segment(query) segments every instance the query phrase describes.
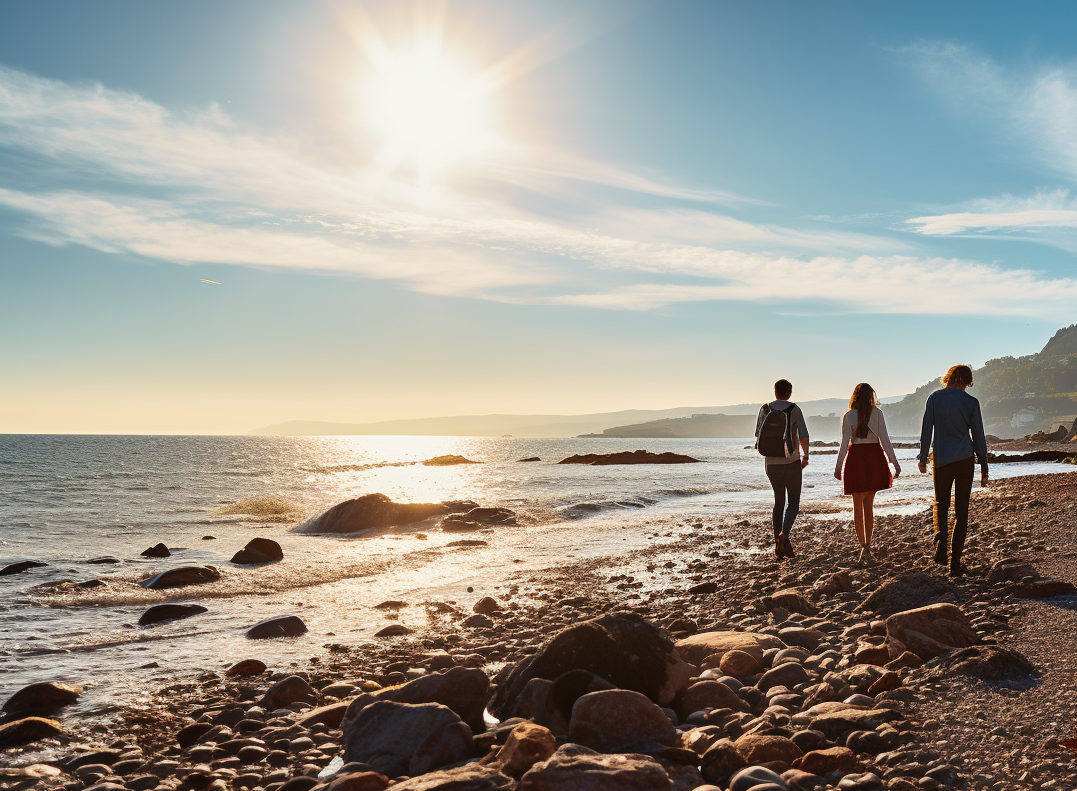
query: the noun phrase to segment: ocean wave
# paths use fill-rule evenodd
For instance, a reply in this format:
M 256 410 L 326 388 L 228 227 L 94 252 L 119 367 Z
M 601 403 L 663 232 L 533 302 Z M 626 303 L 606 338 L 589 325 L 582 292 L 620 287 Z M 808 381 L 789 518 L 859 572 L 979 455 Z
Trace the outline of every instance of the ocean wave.
M 282 497 L 271 495 L 259 495 L 251 497 L 243 498 L 233 503 L 221 507 L 214 513 L 224 516 L 236 516 L 249 517 L 256 521 L 280 522 L 293 520 L 303 516 L 303 510 L 296 504 Z
M 556 511 L 562 519 L 572 520 L 586 518 L 607 511 L 634 509 L 642 509 L 659 501 L 645 496 L 636 496 L 638 497 L 619 500 L 611 500 L 595 502 L 582 502 L 560 508 Z
M 416 465 L 420 462 L 414 461 L 408 461 L 404 462 L 386 462 L 357 464 L 315 465 L 300 467 L 300 471 L 318 474 L 332 474 L 344 472 L 361 472 L 379 468 L 394 467 L 403 467 Z

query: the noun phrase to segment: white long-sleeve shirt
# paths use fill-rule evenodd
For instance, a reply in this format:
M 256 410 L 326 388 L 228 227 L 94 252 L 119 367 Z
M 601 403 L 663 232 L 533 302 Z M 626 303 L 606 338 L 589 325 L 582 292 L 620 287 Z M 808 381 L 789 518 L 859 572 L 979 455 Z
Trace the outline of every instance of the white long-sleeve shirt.
M 896 469 L 900 469 L 894 448 L 889 438 L 883 414 L 879 409 L 873 408 L 868 421 L 868 432 L 865 438 L 854 436 L 858 421 L 858 414 L 856 409 L 851 409 L 845 413 L 842 423 L 842 439 L 836 462 L 835 474 L 840 475 L 850 444 L 881 444 L 886 456 Z

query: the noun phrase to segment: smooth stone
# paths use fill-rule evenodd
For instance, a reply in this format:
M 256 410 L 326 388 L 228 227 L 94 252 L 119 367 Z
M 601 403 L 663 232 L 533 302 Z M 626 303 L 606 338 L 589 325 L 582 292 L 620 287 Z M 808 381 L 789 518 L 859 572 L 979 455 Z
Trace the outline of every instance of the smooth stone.
M 676 743 L 676 730 L 662 710 L 645 695 L 630 690 L 614 689 L 589 693 L 579 698 L 573 706 L 569 729 L 569 737 L 572 741 L 602 752 L 625 752 L 637 745 L 653 743 L 670 746 Z
M 161 558 L 171 557 L 171 553 L 168 548 L 164 543 L 159 543 L 148 548 L 140 553 L 142 557 Z
M 156 590 L 167 589 L 208 583 L 216 581 L 221 578 L 220 572 L 212 566 L 188 566 L 171 569 L 156 575 L 142 582 L 142 587 Z
M 81 689 L 61 682 L 38 682 L 22 688 L 14 693 L 4 704 L 2 710 L 9 715 L 19 716 L 53 711 L 73 703 L 78 699 Z
M 264 672 L 267 668 L 265 663 L 256 659 L 246 659 L 233 664 L 226 672 L 226 676 L 231 677 L 241 677 L 254 675 L 258 675 Z
M 262 537 L 252 539 L 230 559 L 233 564 L 249 565 L 264 564 L 283 560 L 283 552 L 278 542 Z
M 32 716 L 0 724 L 0 748 L 27 744 L 56 736 L 62 735 L 64 731 L 60 723 L 55 720 Z
M 306 632 L 307 628 L 302 619 L 294 615 L 287 615 L 270 618 L 259 622 L 247 630 L 246 637 L 252 639 L 261 639 L 281 637 L 291 637 L 300 635 Z
M 195 604 L 159 604 L 151 607 L 142 614 L 137 623 L 141 626 L 147 626 L 162 622 L 187 618 L 208 611 L 206 607 Z
M 788 788 L 781 776 L 771 770 L 761 766 L 750 766 L 737 772 L 730 780 L 729 791 L 748 791 L 755 786 L 769 783 L 777 785 L 783 789 Z
M 23 572 L 33 568 L 46 567 L 48 564 L 41 562 L 26 560 L 28 561 L 21 561 L 9 564 L 0 569 L 0 576 L 4 576 L 11 575 Z
M 444 726 L 451 723 L 465 723 L 448 707 L 433 703 L 411 704 L 380 700 L 362 708 L 352 719 L 346 719 L 343 725 L 344 762 L 359 761 L 390 777 L 397 777 L 408 773 L 411 759 L 427 739 L 431 738 Z
M 259 704 L 268 711 L 283 708 L 293 703 L 300 702 L 311 702 L 317 700 L 318 695 L 315 689 L 302 677 L 293 675 L 279 681 L 269 688 Z

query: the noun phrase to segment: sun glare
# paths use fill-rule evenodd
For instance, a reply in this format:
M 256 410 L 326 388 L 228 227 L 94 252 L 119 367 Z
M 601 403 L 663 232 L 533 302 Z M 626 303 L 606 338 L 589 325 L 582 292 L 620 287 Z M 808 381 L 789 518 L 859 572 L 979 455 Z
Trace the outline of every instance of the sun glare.
M 469 71 L 445 53 L 436 41 L 428 41 L 404 52 L 382 51 L 373 61 L 373 68 L 364 89 L 363 118 L 365 126 L 377 136 L 382 143 L 381 164 L 385 170 L 392 171 L 402 165 L 412 165 L 420 184 L 428 185 L 442 177 L 446 171 L 488 150 L 495 139 L 490 127 L 489 93 L 490 87 L 480 74 Z

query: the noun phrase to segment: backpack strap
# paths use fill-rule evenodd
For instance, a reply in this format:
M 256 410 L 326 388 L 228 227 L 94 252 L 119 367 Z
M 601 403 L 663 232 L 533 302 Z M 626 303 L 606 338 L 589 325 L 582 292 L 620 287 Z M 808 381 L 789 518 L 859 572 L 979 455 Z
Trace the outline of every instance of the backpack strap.
M 786 431 L 786 443 L 789 455 L 793 454 L 795 447 L 792 435 L 792 413 L 797 405 L 791 402 L 790 406 L 782 410 L 785 414 L 787 422 Z

